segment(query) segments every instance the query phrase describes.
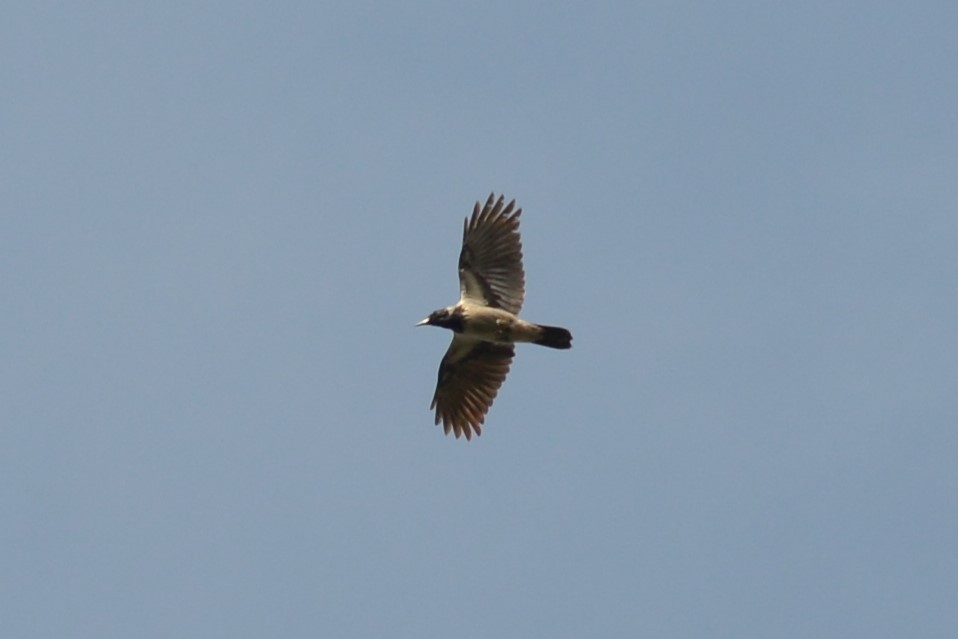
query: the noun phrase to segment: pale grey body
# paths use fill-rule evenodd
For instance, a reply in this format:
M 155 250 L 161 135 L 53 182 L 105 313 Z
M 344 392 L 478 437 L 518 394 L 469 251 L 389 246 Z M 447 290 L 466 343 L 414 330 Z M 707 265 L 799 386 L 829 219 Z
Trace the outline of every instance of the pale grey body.
M 468 302 L 460 303 L 464 320 L 468 327 L 467 336 L 481 340 L 501 344 L 510 344 L 518 342 L 534 342 L 542 336 L 542 329 L 537 325 L 524 320 L 503 309 L 472 304 Z

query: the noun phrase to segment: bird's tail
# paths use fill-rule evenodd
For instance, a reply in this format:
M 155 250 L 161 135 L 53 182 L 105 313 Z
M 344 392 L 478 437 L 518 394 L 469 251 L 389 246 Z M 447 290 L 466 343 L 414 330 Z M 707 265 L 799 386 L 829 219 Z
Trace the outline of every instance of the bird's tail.
M 567 349 L 571 348 L 572 335 L 567 329 L 559 327 L 539 325 L 538 328 L 542 333 L 533 343 L 557 349 Z

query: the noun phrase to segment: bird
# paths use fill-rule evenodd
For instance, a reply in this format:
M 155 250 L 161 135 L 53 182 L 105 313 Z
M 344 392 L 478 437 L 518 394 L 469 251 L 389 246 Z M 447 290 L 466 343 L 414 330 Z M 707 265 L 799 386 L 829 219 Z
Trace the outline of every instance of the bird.
M 470 441 L 473 433 L 479 436 L 487 414 L 510 369 L 517 342 L 528 342 L 556 349 L 571 349 L 572 336 L 569 330 L 559 327 L 535 324 L 518 318 L 524 299 L 525 287 L 522 247 L 519 231 L 519 218 L 522 211 L 513 200 L 506 204 L 502 195 L 497 198 L 492 192 L 483 206 L 477 200 L 471 216 L 464 220 L 462 245 L 458 265 L 461 297 L 456 304 L 434 311 L 415 326 L 431 325 L 453 330 L 452 341 L 440 363 L 437 384 L 430 409 L 435 409 L 435 425 L 442 423 L 446 436 L 452 431 L 457 439 L 463 435 Z

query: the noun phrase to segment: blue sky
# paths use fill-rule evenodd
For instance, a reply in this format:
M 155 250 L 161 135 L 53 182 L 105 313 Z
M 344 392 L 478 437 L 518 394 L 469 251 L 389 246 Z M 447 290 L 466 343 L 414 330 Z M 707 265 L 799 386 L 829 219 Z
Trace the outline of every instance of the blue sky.
M 0 273 L 0 590 L 0 634 L 6 637 L 520 636 L 791 637 L 951 637 L 958 626 L 958 96 L 958 7 L 946 2 L 638 3 L 88 3 L 84 6 L 37 2 L 7 6 L 0 21 Z M 448 332 L 412 325 L 459 294 L 455 268 L 463 216 L 492 190 L 519 200 L 526 262 L 526 318 L 570 327 L 576 338 L 571 352 L 523 347 L 477 441 L 445 438 L 428 409 Z

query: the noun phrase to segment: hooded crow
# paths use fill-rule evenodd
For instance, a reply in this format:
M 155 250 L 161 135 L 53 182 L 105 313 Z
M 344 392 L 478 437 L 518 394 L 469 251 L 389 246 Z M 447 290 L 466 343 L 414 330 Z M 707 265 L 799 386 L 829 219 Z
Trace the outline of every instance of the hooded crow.
M 457 438 L 464 434 L 468 441 L 473 434 L 481 435 L 481 426 L 510 368 L 516 342 L 529 342 L 557 349 L 571 348 L 572 334 L 564 328 L 534 324 L 518 318 L 524 297 L 524 275 L 519 227 L 520 208 L 516 208 L 514 200 L 505 205 L 503 197 L 491 194 L 483 207 L 476 201 L 472 216 L 464 221 L 463 241 L 459 259 L 460 299 L 457 304 L 435 311 L 416 325 L 432 325 L 450 329 L 454 332 L 452 341 L 440 364 L 437 385 L 430 409 L 435 409 L 435 424 L 442 422 L 446 435 L 452 430 Z

